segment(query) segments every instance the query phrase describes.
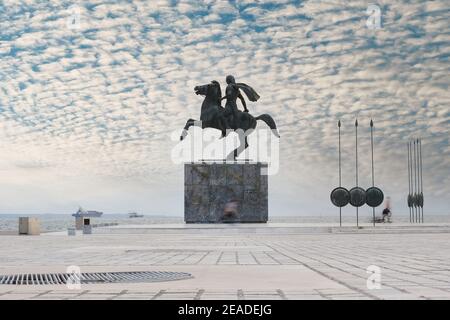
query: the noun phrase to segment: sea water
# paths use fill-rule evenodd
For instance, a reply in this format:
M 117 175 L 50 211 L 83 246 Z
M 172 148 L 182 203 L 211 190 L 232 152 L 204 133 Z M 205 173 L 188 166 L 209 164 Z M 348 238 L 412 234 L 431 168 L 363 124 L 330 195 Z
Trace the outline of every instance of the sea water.
M 42 232 L 63 231 L 70 227 L 74 227 L 75 219 L 69 214 L 35 214 L 31 215 L 23 214 L 0 214 L 0 232 L 18 231 L 18 217 L 25 216 L 34 217 L 39 219 Z M 91 223 L 94 227 L 98 224 L 115 224 L 124 225 L 131 224 L 135 225 L 142 224 L 171 224 L 184 223 L 183 216 L 144 215 L 142 218 L 129 218 L 127 214 L 105 214 L 101 217 L 97 218 L 91 218 Z M 318 224 L 322 223 L 327 224 L 339 224 L 339 214 L 333 215 L 328 215 L 324 216 L 320 215 L 314 216 L 274 216 L 270 217 L 269 222 L 278 223 L 303 223 Z M 425 222 L 430 223 L 450 223 L 450 215 L 425 215 Z M 351 214 L 345 213 L 342 218 L 343 223 L 356 223 L 356 214 Z M 405 223 L 409 222 L 409 216 L 403 215 L 393 216 L 392 219 L 394 223 Z M 371 221 L 373 215 L 360 212 L 359 219 L 360 223 L 367 223 Z

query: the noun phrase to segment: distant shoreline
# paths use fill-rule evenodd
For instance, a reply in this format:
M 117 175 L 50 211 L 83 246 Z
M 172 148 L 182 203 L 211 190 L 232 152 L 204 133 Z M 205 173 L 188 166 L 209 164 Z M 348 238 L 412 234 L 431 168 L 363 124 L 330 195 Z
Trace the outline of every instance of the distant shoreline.
M 184 221 L 183 217 L 165 216 L 154 216 L 146 215 L 141 218 L 130 218 L 126 215 L 113 215 L 106 214 L 98 218 L 92 218 L 91 223 L 93 227 L 99 227 L 107 225 L 127 225 L 131 224 L 138 225 L 151 225 L 158 224 L 162 225 L 171 224 L 178 224 L 183 225 Z M 72 216 L 68 215 L 51 214 L 45 215 L 28 215 L 39 218 L 41 233 L 56 232 L 66 231 L 70 227 L 74 227 L 75 220 Z M 269 217 L 269 223 L 283 223 L 326 225 L 339 225 L 339 215 L 319 216 L 279 216 L 275 215 Z M 0 235 L 7 235 L 9 236 L 18 235 L 18 219 L 19 215 L 11 214 L 6 215 L 0 214 Z M 425 215 L 425 222 L 429 224 L 431 223 L 440 224 L 445 223 L 450 224 L 450 215 Z M 342 223 L 356 225 L 356 215 L 346 213 L 342 215 Z M 392 220 L 394 224 L 402 224 L 409 223 L 409 216 L 394 215 Z M 360 223 L 371 223 L 372 214 L 360 213 L 359 218 Z M 376 216 L 381 216 L 378 212 Z
M 0 236 L 7 235 L 18 235 L 18 231 L 6 230 L 7 231 L 1 230 L 0 231 Z

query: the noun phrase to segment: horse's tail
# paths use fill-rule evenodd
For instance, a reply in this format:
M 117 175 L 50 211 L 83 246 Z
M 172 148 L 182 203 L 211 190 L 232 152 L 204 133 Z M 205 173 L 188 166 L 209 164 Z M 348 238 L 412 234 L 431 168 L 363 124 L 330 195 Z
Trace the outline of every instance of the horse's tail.
M 256 117 L 255 116 L 255 120 L 261 120 L 265 122 L 270 128 L 272 132 L 276 137 L 280 138 L 280 135 L 278 131 L 277 127 L 273 118 L 268 114 L 263 114 Z

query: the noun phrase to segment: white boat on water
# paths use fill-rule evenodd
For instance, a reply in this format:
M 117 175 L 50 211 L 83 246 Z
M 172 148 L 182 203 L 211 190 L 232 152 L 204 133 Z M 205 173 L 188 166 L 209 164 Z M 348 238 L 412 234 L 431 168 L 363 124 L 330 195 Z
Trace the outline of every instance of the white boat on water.
M 143 214 L 139 214 L 135 212 L 132 212 L 128 214 L 129 216 L 129 218 L 140 218 L 145 216 Z
M 78 211 L 76 213 L 72 214 L 72 216 L 77 217 L 101 217 L 103 214 L 103 212 L 96 211 L 90 210 L 84 210 L 83 208 L 79 207 Z

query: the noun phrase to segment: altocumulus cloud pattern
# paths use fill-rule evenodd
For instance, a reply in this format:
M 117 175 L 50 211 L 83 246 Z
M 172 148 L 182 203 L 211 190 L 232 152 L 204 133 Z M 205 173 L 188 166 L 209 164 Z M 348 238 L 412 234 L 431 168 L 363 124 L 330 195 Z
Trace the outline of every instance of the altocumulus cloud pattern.
M 417 135 L 423 137 L 425 186 L 428 211 L 448 213 L 450 188 L 449 101 L 450 10 L 446 1 L 377 1 L 381 14 L 381 28 L 374 30 L 366 27 L 368 1 L 187 1 L 0 1 L 0 185 L 3 213 L 23 210 L 36 211 L 65 212 L 81 202 L 115 212 L 132 208 L 150 212 L 178 214 L 182 212 L 182 168 L 170 162 L 170 132 L 181 129 L 188 117 L 198 118 L 201 100 L 193 94 L 193 86 L 217 79 L 224 85 L 224 75 L 235 74 L 238 80 L 251 84 L 262 95 L 260 102 L 248 106 L 255 115 L 267 112 L 274 115 L 281 131 L 280 174 L 271 178 L 271 211 L 275 214 L 295 214 L 330 213 L 329 192 L 337 183 L 336 121 L 343 121 L 344 185 L 351 187 L 354 183 L 353 121 L 357 115 L 361 125 L 361 185 L 370 186 L 369 120 L 374 117 L 376 129 L 376 182 L 394 201 L 394 210 L 407 212 L 405 201 L 407 190 L 406 142 Z

